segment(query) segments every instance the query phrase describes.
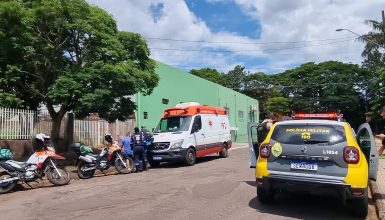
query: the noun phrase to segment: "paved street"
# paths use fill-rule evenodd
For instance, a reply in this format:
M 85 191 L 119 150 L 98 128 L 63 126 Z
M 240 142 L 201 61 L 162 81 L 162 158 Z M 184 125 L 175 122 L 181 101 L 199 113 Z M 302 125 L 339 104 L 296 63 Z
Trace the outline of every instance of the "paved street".
M 201 220 L 212 219 L 346 219 L 353 219 L 347 208 L 341 205 L 337 199 L 301 195 L 279 194 L 272 205 L 263 205 L 257 202 L 254 183 L 254 170 L 248 167 L 248 159 L 247 148 L 231 150 L 229 158 L 219 159 L 216 155 L 200 159 L 194 167 L 186 167 L 178 165 L 168 165 L 137 174 L 100 176 L 87 180 L 74 180 L 70 185 L 62 187 L 46 187 L 37 189 L 18 191 L 0 196 L 0 219 L 118 219 L 197 219 Z M 376 217 L 372 203 L 368 219 L 375 219 Z

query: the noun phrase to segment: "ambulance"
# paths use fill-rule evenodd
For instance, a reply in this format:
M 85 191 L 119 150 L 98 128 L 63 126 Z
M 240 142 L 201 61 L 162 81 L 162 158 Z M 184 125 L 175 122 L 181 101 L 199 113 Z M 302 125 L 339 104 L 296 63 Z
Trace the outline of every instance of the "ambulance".
M 178 161 L 183 161 L 186 165 L 191 166 L 195 164 L 196 158 L 218 153 L 220 157 L 224 158 L 228 156 L 228 151 L 232 146 L 229 121 L 226 109 L 220 107 L 208 106 L 193 102 L 177 104 L 175 108 L 165 109 L 163 115 L 154 131 L 154 140 L 149 159 L 151 166 L 158 166 L 161 162 Z

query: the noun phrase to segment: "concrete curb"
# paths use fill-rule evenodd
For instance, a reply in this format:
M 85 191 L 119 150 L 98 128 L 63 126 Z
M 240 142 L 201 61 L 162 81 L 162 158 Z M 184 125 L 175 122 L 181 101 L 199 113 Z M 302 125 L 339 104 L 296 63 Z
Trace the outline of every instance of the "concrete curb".
M 379 220 L 385 220 L 385 206 L 384 202 L 385 200 L 384 196 L 380 193 L 378 186 L 376 182 L 372 180 L 369 181 L 369 186 L 372 194 L 372 198 L 374 202 L 377 215 Z

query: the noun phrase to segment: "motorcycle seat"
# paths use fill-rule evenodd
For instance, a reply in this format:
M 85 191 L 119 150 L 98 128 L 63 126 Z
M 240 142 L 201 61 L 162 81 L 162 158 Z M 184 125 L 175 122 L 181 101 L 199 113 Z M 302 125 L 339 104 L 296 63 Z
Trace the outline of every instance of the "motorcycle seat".
M 99 154 L 87 153 L 86 155 L 93 157 L 96 159 L 99 157 Z
M 17 164 L 21 166 L 26 166 L 27 165 L 26 161 L 20 162 L 21 161 L 7 160 L 10 162 Z

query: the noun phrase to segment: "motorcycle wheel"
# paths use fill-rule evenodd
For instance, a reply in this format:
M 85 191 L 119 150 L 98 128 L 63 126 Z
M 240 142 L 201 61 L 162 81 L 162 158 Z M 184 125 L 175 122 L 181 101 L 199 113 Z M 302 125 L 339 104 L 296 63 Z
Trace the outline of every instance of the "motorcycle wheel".
M 78 175 L 80 179 L 88 179 L 93 177 L 95 172 L 95 169 L 86 171 L 82 171 L 84 170 L 82 169 L 89 168 L 90 165 L 89 164 L 82 161 L 80 161 L 78 165 L 77 172 L 78 170 Z
M 64 168 L 57 167 L 58 172 L 60 173 L 61 177 L 58 174 L 54 168 L 52 166 L 47 172 L 47 177 L 49 181 L 50 182 L 55 185 L 62 186 L 62 185 L 66 185 L 70 182 L 71 178 L 70 177 L 70 173 Z
M 134 162 L 132 158 L 127 156 L 124 156 L 120 155 L 125 163 L 126 164 L 126 168 L 122 163 L 122 161 L 118 158 L 120 157 L 116 157 L 115 162 L 115 167 L 118 172 L 123 174 L 127 174 L 133 172 L 134 168 Z
M 10 192 L 17 184 L 17 183 L 18 182 L 14 181 L 10 183 L 8 183 L 8 184 L 4 186 L 0 186 L 0 194 L 2 194 Z M 5 180 L 11 178 L 12 178 L 12 176 L 5 172 L 0 174 L 0 180 Z

